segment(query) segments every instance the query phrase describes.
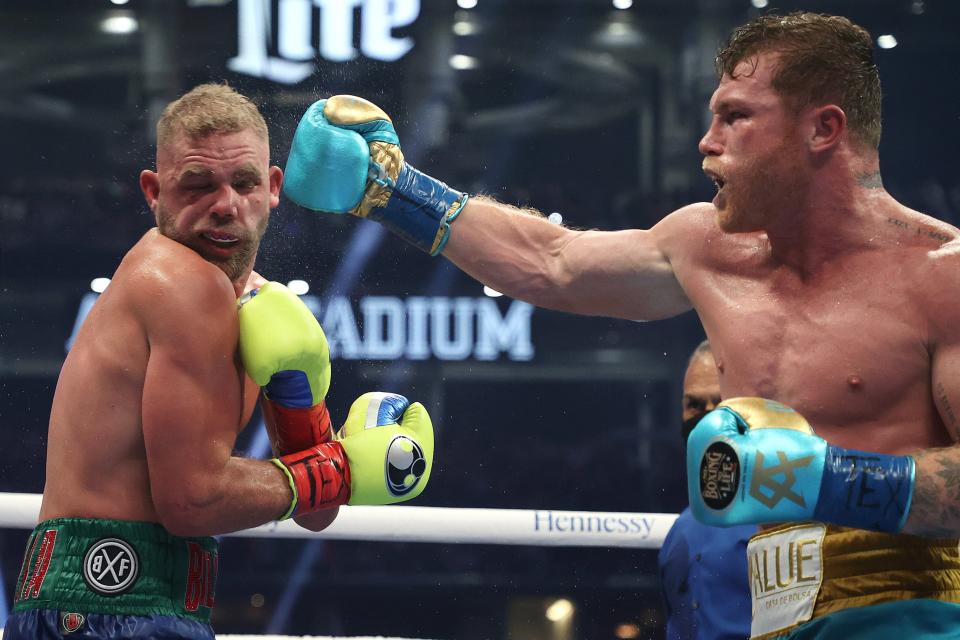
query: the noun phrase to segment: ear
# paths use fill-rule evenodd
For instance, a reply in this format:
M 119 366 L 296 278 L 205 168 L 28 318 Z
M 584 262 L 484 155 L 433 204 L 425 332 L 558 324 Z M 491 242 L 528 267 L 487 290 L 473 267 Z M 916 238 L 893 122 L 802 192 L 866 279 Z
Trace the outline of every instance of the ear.
M 846 114 L 839 106 L 831 104 L 815 108 L 811 112 L 810 116 L 812 120 L 812 135 L 809 141 L 811 151 L 816 153 L 825 151 L 837 145 L 847 131 L 847 121 Z
M 155 211 L 155 208 L 159 195 L 160 186 L 158 174 L 150 170 L 143 170 L 140 175 L 139 181 L 140 187 L 144 195 L 146 201 L 151 211 Z
M 279 166 L 271 166 L 268 171 L 270 195 L 270 208 L 276 208 L 279 204 L 279 198 L 283 180 L 283 173 Z

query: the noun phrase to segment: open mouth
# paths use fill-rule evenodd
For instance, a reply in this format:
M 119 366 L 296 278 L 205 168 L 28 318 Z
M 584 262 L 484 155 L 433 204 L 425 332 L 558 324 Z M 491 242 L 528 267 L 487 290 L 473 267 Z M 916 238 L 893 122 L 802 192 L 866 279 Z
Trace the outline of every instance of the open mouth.
M 725 184 L 725 179 L 718 174 L 710 170 L 705 169 L 704 172 L 712 181 L 716 187 L 718 192 L 722 190 Z
M 240 239 L 230 234 L 221 232 L 205 232 L 201 234 L 203 238 L 217 245 L 226 247 L 231 246 L 239 242 Z

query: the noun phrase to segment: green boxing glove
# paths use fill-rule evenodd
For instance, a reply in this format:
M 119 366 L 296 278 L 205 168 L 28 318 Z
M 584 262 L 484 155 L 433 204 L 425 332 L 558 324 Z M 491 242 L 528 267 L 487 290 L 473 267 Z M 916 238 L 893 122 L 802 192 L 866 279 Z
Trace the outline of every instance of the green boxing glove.
M 367 392 L 353 403 L 345 423 L 336 437 L 345 450 L 352 474 L 350 504 L 389 504 L 408 500 L 420 495 L 428 482 L 432 468 L 434 448 L 434 436 L 432 422 L 424 406 L 419 403 L 410 404 L 407 398 L 398 394 L 379 392 Z
M 299 297 L 280 283 L 271 282 L 246 294 L 239 301 L 240 338 L 239 344 L 242 361 L 248 374 L 265 391 L 261 405 L 273 449 L 278 454 L 292 453 L 330 440 L 332 432 L 330 418 L 325 402 L 330 383 L 331 372 L 328 343 L 320 324 Z
M 358 505 L 386 505 L 410 500 L 421 494 L 429 480 L 433 462 L 434 440 L 432 423 L 426 409 L 419 403 L 411 404 L 403 395 L 370 391 L 354 401 L 344 425 L 334 440 L 272 461 L 287 475 L 293 494 L 291 505 L 284 518 L 345 504 Z

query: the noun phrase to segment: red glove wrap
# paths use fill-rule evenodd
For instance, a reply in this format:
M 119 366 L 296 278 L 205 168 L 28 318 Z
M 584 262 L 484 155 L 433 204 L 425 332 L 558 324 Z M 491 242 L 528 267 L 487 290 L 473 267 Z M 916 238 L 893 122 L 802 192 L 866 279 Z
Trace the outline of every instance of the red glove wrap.
M 343 447 L 339 442 L 325 442 L 295 453 L 279 457 L 280 461 L 290 472 L 297 494 L 297 504 L 290 517 L 294 517 L 322 509 L 332 508 L 348 503 L 351 493 L 350 484 L 351 480 L 350 469 Z
M 315 445 L 331 441 L 332 437 L 332 427 L 330 417 L 324 401 L 308 408 L 289 408 L 273 402 L 264 395 L 261 404 L 264 419 L 274 452 L 279 455 L 303 451 Z

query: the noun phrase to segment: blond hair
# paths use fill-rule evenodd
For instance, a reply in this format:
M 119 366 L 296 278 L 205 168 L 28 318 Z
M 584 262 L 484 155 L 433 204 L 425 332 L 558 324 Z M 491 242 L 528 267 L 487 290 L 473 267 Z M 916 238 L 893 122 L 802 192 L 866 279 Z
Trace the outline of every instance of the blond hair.
M 214 133 L 232 133 L 249 130 L 265 141 L 269 142 L 268 130 L 263 117 L 255 104 L 226 84 L 207 83 L 201 84 L 166 106 L 157 124 L 157 147 L 162 147 L 169 143 L 181 132 L 189 138 L 201 138 Z

